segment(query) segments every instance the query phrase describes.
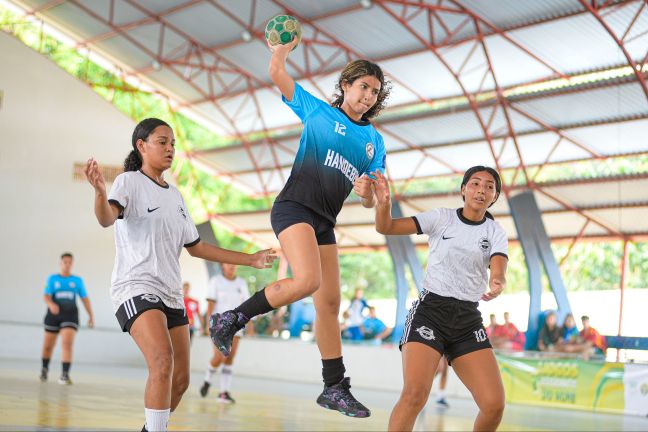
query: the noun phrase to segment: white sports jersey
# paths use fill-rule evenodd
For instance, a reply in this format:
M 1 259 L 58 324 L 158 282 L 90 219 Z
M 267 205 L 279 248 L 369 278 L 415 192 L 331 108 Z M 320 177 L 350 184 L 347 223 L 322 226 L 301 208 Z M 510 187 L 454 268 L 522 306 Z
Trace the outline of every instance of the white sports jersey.
M 426 274 L 422 285 L 426 290 L 442 296 L 475 302 L 479 300 L 486 290 L 488 282 L 488 268 L 491 257 L 497 255 L 508 257 L 508 240 L 505 232 L 498 223 L 491 219 L 487 218 L 480 222 L 471 221 L 463 217 L 461 209 L 441 208 L 418 214 L 414 218 L 419 234 L 429 234 L 429 254 Z
M 241 277 L 236 277 L 232 280 L 227 279 L 221 273 L 209 279 L 206 299 L 216 302 L 214 313 L 222 313 L 234 309 L 250 297 L 248 286 L 246 282 Z
M 196 228 L 187 210 L 183 199 L 179 191 L 171 185 L 162 186 L 139 170 L 120 174 L 115 180 L 109 194 L 109 202 L 116 204 L 123 210 L 115 224 L 116 257 L 111 282 L 111 296 L 115 312 L 123 302 L 137 295 L 150 294 L 157 294 L 169 308 L 184 309 L 179 259 L 182 248 L 197 244 L 200 239 Z

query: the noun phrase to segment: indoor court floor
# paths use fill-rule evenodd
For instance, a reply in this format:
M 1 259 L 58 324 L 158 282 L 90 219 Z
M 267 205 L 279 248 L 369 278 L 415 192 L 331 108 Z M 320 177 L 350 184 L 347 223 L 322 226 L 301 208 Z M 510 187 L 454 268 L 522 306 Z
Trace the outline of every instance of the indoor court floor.
M 0 360 L 0 430 L 140 430 L 143 423 L 143 392 L 146 371 L 140 368 L 81 364 L 74 365 L 71 376 L 74 381 L 73 386 L 60 386 L 57 381 L 60 365 L 53 363 L 48 383 L 38 381 L 39 362 Z M 368 419 L 353 419 L 318 407 L 314 402 L 321 389 L 318 385 L 255 379 L 235 376 L 232 395 L 238 402 L 233 405 L 222 405 L 215 402 L 218 376 L 214 377 L 214 386 L 208 398 L 201 398 L 198 389 L 202 381 L 202 374 L 193 372 L 191 385 L 178 409 L 171 417 L 170 430 L 183 431 L 213 430 L 218 431 L 286 430 L 331 431 L 354 430 L 385 430 L 390 412 L 398 393 L 354 388 L 354 393 L 373 410 L 373 415 Z M 508 404 L 500 430 L 506 431 L 543 430 L 638 430 L 648 430 L 648 418 L 595 414 L 581 411 L 553 410 Z M 471 430 L 476 408 L 472 401 L 461 399 L 450 399 L 451 408 L 441 411 L 431 402 L 418 420 L 415 430 Z

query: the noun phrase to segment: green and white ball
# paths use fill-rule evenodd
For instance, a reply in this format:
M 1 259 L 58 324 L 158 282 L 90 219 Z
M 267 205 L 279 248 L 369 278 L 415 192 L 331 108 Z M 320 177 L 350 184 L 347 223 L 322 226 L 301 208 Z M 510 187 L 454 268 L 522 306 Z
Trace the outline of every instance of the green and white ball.
M 268 21 L 265 30 L 265 38 L 272 47 L 279 44 L 288 44 L 296 37 L 299 44 L 302 34 L 301 24 L 292 16 L 288 15 L 277 15 Z

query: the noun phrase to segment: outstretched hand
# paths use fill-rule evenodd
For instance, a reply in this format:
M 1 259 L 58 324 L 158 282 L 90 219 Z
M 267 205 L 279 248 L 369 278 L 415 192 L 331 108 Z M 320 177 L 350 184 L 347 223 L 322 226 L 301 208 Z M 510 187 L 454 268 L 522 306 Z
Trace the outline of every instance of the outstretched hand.
M 384 205 L 390 203 L 390 194 L 389 185 L 386 177 L 379 170 L 375 170 L 377 171 L 371 174 L 377 179 L 374 182 L 374 192 L 378 205 Z
M 489 290 L 480 298 L 485 301 L 489 301 L 492 300 L 501 294 L 505 287 L 506 283 L 504 279 L 497 277 L 491 277 L 489 281 Z
M 275 251 L 272 249 L 266 249 L 257 252 L 252 255 L 252 261 L 250 265 L 252 267 L 259 269 L 272 268 L 274 261 L 278 258 Z
M 373 192 L 373 187 L 374 180 L 367 175 L 366 173 L 361 176 L 356 178 L 354 182 L 354 187 L 353 187 L 355 194 L 364 199 L 371 199 Z
M 92 185 L 96 192 L 105 195 L 106 191 L 105 180 L 96 160 L 94 158 L 90 158 L 87 162 L 84 172 L 89 183 Z

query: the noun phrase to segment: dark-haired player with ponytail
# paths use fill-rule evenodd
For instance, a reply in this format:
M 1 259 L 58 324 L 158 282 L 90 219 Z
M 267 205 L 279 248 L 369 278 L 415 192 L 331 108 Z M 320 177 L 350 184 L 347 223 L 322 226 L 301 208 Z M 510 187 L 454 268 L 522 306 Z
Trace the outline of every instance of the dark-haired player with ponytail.
M 246 265 L 261 269 L 270 267 L 275 258 L 271 249 L 248 254 L 225 250 L 200 241 L 197 231 L 179 191 L 164 180 L 163 174 L 173 163 L 175 141 L 173 129 L 161 119 L 148 118 L 137 124 L 132 137 L 133 149 L 125 160 L 123 173 L 116 178 L 109 195 L 97 162 L 90 158 L 84 171 L 95 192 L 95 214 L 102 227 L 115 226 L 116 257 L 111 282 L 111 297 L 118 322 L 123 331 L 129 333 L 143 354 L 149 370 L 144 399 L 146 420 L 144 431 L 166 431 L 170 412 L 176 408 L 189 384 L 189 352 L 190 346 L 187 314 L 184 308 L 180 274 L 179 257 L 184 246 L 192 256 L 212 261 Z
M 472 394 L 479 408 L 479 413 L 474 424 L 474 430 L 495 430 L 500 423 L 505 405 L 504 390 L 498 366 L 485 330 L 481 314 L 477 308 L 479 300 L 489 301 L 500 295 L 506 285 L 507 251 L 508 244 L 506 233 L 486 210 L 498 199 L 501 189 L 500 176 L 493 168 L 476 165 L 465 172 L 460 190 L 464 201 L 463 207 L 455 209 L 441 208 L 421 213 L 413 217 L 392 219 L 389 187 L 385 177 L 378 173 L 375 184 L 376 208 L 376 228 L 378 232 L 387 235 L 425 234 L 429 236 L 429 256 L 422 292 L 410 310 L 400 343 L 403 363 L 404 385 L 400 398 L 392 412 L 388 429 L 392 431 L 412 430 L 417 416 L 427 401 L 440 358 L 444 355 L 458 376 Z
M 334 226 L 343 204 L 352 189 L 361 198 L 363 206 L 369 208 L 374 206 L 372 179 L 367 175 L 385 168 L 385 149 L 382 137 L 369 121 L 382 110 L 390 89 L 379 66 L 366 60 L 357 60 L 348 64 L 341 73 L 337 85 L 338 94 L 332 104 L 316 98 L 295 82 L 286 70 L 286 61 L 289 53 L 296 44 L 296 40 L 289 44 L 273 46 L 269 69 L 271 79 L 281 92 L 284 101 L 300 119 L 304 125 L 296 158 L 288 181 L 276 199 L 271 212 L 271 224 L 291 268 L 293 277 L 272 283 L 233 310 L 211 316 L 210 331 L 214 343 L 225 356 L 229 355 L 234 335 L 253 317 L 312 295 L 316 311 L 316 339 L 322 360 L 324 389 L 317 401 L 318 405 L 355 417 L 369 417 L 370 411 L 353 397 L 343 361 L 338 317 L 341 300 L 338 255 Z

